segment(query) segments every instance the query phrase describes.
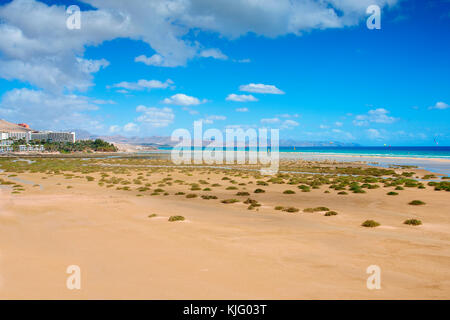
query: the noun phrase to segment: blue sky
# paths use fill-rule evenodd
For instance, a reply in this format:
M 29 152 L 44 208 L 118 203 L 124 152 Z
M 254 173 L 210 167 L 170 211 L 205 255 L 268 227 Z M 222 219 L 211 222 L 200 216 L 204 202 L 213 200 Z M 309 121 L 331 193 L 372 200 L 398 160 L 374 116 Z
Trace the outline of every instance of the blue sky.
M 26 122 L 38 129 L 57 129 L 80 128 L 97 134 L 134 136 L 169 135 L 177 128 L 191 129 L 193 121 L 203 119 L 205 127 L 224 129 L 228 127 L 257 128 L 266 127 L 279 128 L 281 139 L 352 142 L 367 145 L 434 145 L 435 137 L 440 145 L 450 145 L 450 40 L 450 1 L 326 1 L 327 5 L 310 0 L 288 1 L 263 1 L 256 7 L 243 0 L 209 2 L 193 0 L 187 2 L 154 0 L 150 6 L 144 6 L 140 0 L 127 2 L 90 0 L 84 2 L 16 0 L 0 2 L 0 118 L 15 122 Z M 369 30 L 366 26 L 366 5 L 376 3 L 381 6 L 381 30 Z M 74 3 L 81 7 L 81 29 L 67 30 L 65 7 Z

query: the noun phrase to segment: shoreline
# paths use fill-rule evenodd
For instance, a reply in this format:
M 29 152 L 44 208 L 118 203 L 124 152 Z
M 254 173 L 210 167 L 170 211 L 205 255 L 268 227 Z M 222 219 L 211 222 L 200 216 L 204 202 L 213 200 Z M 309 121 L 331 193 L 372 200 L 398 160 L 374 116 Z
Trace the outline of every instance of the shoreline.
M 295 153 L 314 156 L 314 155 L 319 156 L 342 157 L 342 158 L 346 157 L 355 158 L 362 158 L 366 157 L 369 158 L 392 159 L 416 160 L 427 161 L 435 161 L 449 163 L 450 165 L 450 158 L 432 157 L 433 158 L 428 157 L 424 157 L 402 156 L 396 156 L 388 155 L 390 156 L 376 155 L 364 155 L 348 154 L 326 153 L 300 152 L 295 152 Z M 280 152 L 280 154 L 293 154 L 293 152 Z

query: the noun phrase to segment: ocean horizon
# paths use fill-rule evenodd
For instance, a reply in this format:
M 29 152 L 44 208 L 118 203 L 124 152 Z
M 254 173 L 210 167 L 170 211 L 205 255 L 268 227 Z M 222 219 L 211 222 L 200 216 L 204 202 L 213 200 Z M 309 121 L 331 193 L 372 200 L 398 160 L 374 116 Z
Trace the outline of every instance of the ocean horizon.
M 287 147 L 279 146 L 279 152 L 286 153 L 306 153 L 311 155 L 318 154 L 340 155 L 355 156 L 391 157 L 408 158 L 435 158 L 450 159 L 450 146 L 363 146 L 341 147 L 333 147 L 335 146 L 325 147 L 321 146 L 315 147 L 307 147 L 301 146 L 297 147 L 291 146 Z M 174 147 L 162 147 L 158 150 L 172 150 Z M 198 150 L 199 148 L 192 147 L 191 150 Z M 202 147 L 203 151 L 209 147 Z M 235 146 L 234 150 L 239 150 Z M 249 151 L 248 147 L 244 150 Z

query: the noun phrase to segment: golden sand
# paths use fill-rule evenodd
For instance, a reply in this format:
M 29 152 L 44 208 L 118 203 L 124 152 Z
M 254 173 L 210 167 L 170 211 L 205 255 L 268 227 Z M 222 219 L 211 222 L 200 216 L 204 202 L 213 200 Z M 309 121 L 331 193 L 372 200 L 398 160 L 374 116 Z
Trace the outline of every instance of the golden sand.
M 273 184 L 262 187 L 267 193 L 254 194 L 255 185 L 238 186 L 240 191 L 247 191 L 263 205 L 257 210 L 248 210 L 243 201 L 248 197 L 236 197 L 236 190 L 226 190 L 227 182 L 221 180 L 224 174 L 195 173 L 192 177 L 173 171 L 172 178 L 192 182 L 203 179 L 223 185 L 210 192 L 192 191 L 185 185 L 164 186 L 170 195 L 150 196 L 150 191 L 137 198 L 138 191 L 125 191 L 97 186 L 99 174 L 92 174 L 97 180 L 88 183 L 85 179 L 65 179 L 61 176 L 50 176 L 45 180 L 40 173 L 21 173 L 18 178 L 43 185 L 41 189 L 30 184 L 24 185 L 25 192 L 16 195 L 6 188 L 0 188 L 0 299 L 297 299 L 450 299 L 450 219 L 449 192 L 426 189 L 408 188 L 395 197 L 385 195 L 393 189 L 383 187 L 360 194 L 339 195 L 335 192 L 325 194 L 326 186 L 303 193 L 294 186 Z M 81 290 L 68 290 L 66 267 L 77 264 L 81 269 Z M 366 268 L 377 264 L 381 269 L 381 290 L 368 290 Z M 302 208 L 325 206 L 338 212 L 337 216 L 325 217 L 323 212 L 303 213 Z M 179 192 L 217 195 L 218 200 L 189 199 L 173 194 Z M 274 210 L 277 205 L 299 207 L 300 212 L 290 213 Z M 360 223 L 370 218 L 382 224 L 376 228 L 363 228 Z M 420 226 L 407 226 L 402 221 L 415 217 L 424 223 Z M 168 222 L 168 216 L 181 215 L 187 219 L 181 222 Z M 238 198 L 242 202 L 222 205 L 220 199 Z M 415 199 L 426 201 L 425 206 L 409 206 L 408 202 Z M 166 174 L 156 173 L 150 177 L 154 181 L 164 178 Z M 296 195 L 282 194 L 285 189 L 296 190 Z M 256 181 L 239 177 L 234 179 L 239 182 Z M 149 219 L 150 213 L 158 216 Z

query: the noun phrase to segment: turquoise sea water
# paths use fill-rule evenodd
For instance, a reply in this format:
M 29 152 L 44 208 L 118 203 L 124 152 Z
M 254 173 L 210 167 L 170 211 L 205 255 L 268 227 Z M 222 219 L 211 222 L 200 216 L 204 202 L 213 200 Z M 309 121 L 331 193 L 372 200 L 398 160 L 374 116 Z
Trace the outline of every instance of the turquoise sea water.
M 421 147 L 389 147 L 384 147 L 279 147 L 279 152 L 291 152 L 313 154 L 330 154 L 356 156 L 370 156 L 393 157 L 431 158 L 437 158 L 450 159 L 450 147 L 445 146 Z M 159 149 L 163 150 L 171 150 L 172 148 L 168 147 Z
M 330 154 L 342 155 L 363 156 L 399 157 L 426 158 L 439 158 L 450 159 L 450 147 L 444 146 L 431 147 L 279 147 L 280 152 L 294 152 L 307 153 Z

